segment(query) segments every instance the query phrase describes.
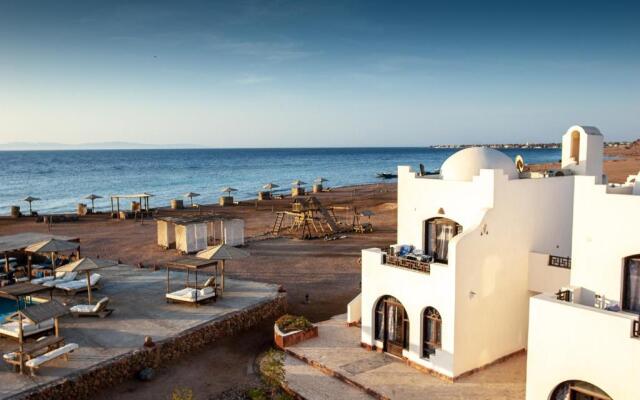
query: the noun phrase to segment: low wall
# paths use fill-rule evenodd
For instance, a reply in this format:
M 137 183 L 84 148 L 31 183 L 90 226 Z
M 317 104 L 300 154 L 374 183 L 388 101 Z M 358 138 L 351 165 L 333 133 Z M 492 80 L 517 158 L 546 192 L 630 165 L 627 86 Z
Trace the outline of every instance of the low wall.
M 222 338 L 232 336 L 257 324 L 266 319 L 279 317 L 287 311 L 286 294 L 278 294 L 277 298 L 266 301 L 248 309 L 231 313 L 218 320 L 214 320 L 179 333 L 175 336 L 157 342 L 153 348 L 142 348 L 128 352 L 78 372 L 41 386 L 37 386 L 14 397 L 16 399 L 41 400 L 60 399 L 87 399 L 93 397 L 97 391 L 117 384 L 134 377 L 142 369 L 148 367 L 156 368 L 178 358 L 182 357 Z
M 277 347 L 283 350 L 287 347 L 292 346 L 301 342 L 318 336 L 318 327 L 315 325 L 310 328 L 306 330 L 302 330 L 286 333 L 281 332 L 277 325 L 278 324 L 274 324 L 274 341 Z

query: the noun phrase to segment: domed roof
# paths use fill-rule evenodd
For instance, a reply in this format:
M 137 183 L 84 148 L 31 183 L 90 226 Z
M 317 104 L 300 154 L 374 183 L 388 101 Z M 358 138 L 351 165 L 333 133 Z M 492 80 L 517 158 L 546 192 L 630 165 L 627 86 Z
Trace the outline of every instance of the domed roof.
M 514 162 L 505 154 L 497 150 L 484 147 L 471 147 L 459 151 L 450 156 L 441 166 L 441 175 L 443 180 L 460 181 L 470 181 L 475 176 L 479 175 L 481 169 L 500 169 L 511 179 L 518 179 L 518 174 Z

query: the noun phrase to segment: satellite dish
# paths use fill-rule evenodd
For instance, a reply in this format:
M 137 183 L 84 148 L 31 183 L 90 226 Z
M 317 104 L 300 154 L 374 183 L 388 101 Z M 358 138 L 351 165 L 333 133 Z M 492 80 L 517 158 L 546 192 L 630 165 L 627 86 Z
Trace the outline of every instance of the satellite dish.
M 518 172 L 522 172 L 524 171 L 524 167 L 525 165 L 523 157 L 520 155 L 516 155 L 515 160 L 515 165 Z

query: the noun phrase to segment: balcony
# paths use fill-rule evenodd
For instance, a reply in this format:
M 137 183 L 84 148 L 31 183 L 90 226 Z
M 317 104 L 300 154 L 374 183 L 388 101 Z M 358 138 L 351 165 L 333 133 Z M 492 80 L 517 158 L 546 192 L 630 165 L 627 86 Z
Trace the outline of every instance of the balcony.
M 388 265 L 407 269 L 428 274 L 431 272 L 431 263 L 425 260 L 425 256 L 417 254 L 408 254 L 404 256 L 395 255 L 392 248 L 389 247 L 382 250 L 382 263 Z
M 560 287 L 568 286 L 570 281 L 571 258 L 545 253 L 529 252 L 529 290 L 537 292 L 553 293 Z

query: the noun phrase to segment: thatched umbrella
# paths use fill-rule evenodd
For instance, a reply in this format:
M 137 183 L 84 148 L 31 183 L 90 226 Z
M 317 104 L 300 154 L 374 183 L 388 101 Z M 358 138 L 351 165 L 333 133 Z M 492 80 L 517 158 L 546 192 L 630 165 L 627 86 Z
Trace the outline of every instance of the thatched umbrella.
M 71 263 L 67 264 L 60 267 L 56 269 L 56 272 L 85 272 L 86 276 L 88 293 L 88 301 L 90 305 L 92 301 L 92 294 L 91 290 L 90 277 L 91 271 L 101 268 L 117 265 L 118 263 L 115 261 L 100 259 L 95 259 L 86 257 Z
M 75 250 L 79 250 L 77 254 L 79 257 L 79 251 L 80 243 L 67 241 L 52 238 L 50 239 L 32 244 L 26 247 L 25 251 L 29 253 L 50 254 L 51 256 L 52 269 L 55 269 L 55 262 L 56 258 L 55 255 L 60 252 Z M 31 256 L 29 256 L 28 265 L 28 271 L 29 279 L 31 279 Z
M 224 192 L 228 194 L 228 196 L 230 196 L 232 191 L 233 192 L 238 191 L 237 189 L 230 187 L 226 187 L 222 189 L 221 192 Z
M 34 201 L 38 201 L 42 199 L 35 197 L 29 196 L 25 198 L 22 200 L 29 203 L 30 216 L 32 213 L 32 202 Z
M 198 193 L 193 192 L 189 192 L 184 194 L 184 197 L 186 197 L 190 198 L 191 206 L 193 206 L 193 197 L 197 197 L 201 195 Z
M 271 197 L 273 190 L 274 189 L 279 187 L 280 186 L 274 183 L 270 182 L 268 183 L 263 185 L 262 188 L 265 189 L 269 192 L 270 196 Z
M 327 181 L 329 180 L 323 177 L 317 177 L 314 182 L 318 184 L 321 184 L 325 182 L 329 182 Z
M 298 179 L 292 182 L 292 186 L 297 187 L 299 187 L 307 184 L 307 183 L 302 181 Z
M 96 210 L 95 209 L 94 202 L 96 199 L 104 198 L 103 197 L 95 194 L 91 194 L 87 196 L 86 195 L 85 199 L 91 200 L 92 204 L 92 211 Z
M 221 291 L 224 292 L 224 264 L 225 260 L 231 260 L 249 257 L 251 253 L 222 243 L 221 245 L 210 247 L 197 253 L 196 256 L 204 259 L 220 261 L 221 269 Z

